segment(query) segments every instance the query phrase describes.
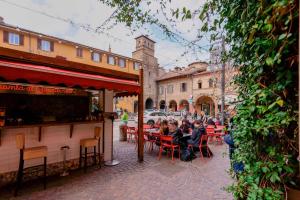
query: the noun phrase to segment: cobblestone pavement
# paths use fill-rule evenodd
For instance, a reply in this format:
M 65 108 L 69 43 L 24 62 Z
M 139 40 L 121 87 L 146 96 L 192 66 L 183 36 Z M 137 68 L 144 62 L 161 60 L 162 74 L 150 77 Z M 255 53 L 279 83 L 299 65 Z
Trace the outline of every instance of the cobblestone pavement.
M 71 173 L 72 175 L 65 177 L 55 177 L 49 178 L 47 190 L 42 190 L 42 184 L 37 181 L 25 184 L 21 191 L 20 197 L 15 199 L 37 200 L 58 200 L 62 199 L 79 200 L 83 199 L 116 200 L 183 200 L 187 199 L 210 200 L 232 199 L 231 195 L 222 189 L 232 182 L 226 171 L 229 167 L 228 155 L 222 154 L 227 151 L 226 145 L 210 145 L 215 157 L 210 159 L 208 158 L 203 159 L 197 158 L 191 162 L 182 162 L 177 159 L 172 163 L 170 158 L 164 155 L 160 161 L 157 160 L 157 148 L 151 153 L 145 151 L 145 161 L 142 163 L 137 162 L 135 149 L 135 145 L 125 142 L 115 142 L 115 157 L 122 163 L 113 167 L 104 167 L 100 169 L 90 167 L 86 175 L 81 171 L 75 171 Z M 12 198 L 10 189 L 0 190 L 0 199 L 14 199 L 16 198 Z

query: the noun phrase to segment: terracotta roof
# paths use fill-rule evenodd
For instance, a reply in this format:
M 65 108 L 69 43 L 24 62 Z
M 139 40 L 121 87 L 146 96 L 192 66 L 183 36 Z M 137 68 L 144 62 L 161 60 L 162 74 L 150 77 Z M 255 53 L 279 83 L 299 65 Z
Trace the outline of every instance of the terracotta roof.
M 142 38 L 140 37 L 145 37 L 146 38 L 154 43 L 156 43 L 154 40 L 150 39 L 148 35 L 141 35 L 137 37 L 134 39 Z
M 165 73 L 161 76 L 156 79 L 156 81 L 161 81 L 170 79 L 175 78 L 185 77 L 194 74 L 204 73 L 208 72 L 206 69 L 208 64 L 205 62 L 195 62 L 188 65 L 190 67 L 185 67 L 181 68 L 179 67 L 175 67 L 175 69 L 171 71 Z M 206 64 L 198 67 L 196 67 L 190 66 L 195 64 Z
M 155 80 L 159 81 L 168 80 L 168 79 L 184 77 L 194 74 L 204 72 L 206 72 L 207 71 L 202 69 L 196 68 L 185 68 L 181 70 L 174 70 L 164 73 L 164 74 Z

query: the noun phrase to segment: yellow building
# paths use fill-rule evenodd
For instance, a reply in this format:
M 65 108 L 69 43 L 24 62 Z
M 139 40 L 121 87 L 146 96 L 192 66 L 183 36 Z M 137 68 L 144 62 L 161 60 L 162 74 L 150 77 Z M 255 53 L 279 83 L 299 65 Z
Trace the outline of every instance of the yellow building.
M 124 74 L 131 74 L 132 78 L 139 74 L 139 68 L 142 63 L 140 60 L 134 59 L 92 47 L 80 44 L 44 34 L 39 33 L 24 29 L 4 23 L 3 18 L 0 18 L 0 44 L 1 50 L 6 51 L 10 49 L 16 50 L 33 54 L 45 56 L 45 59 L 50 58 L 56 58 L 57 60 L 74 62 L 74 66 L 77 64 L 79 70 L 89 71 L 89 66 L 97 67 L 99 68 L 99 72 L 108 73 L 114 72 L 116 76 Z

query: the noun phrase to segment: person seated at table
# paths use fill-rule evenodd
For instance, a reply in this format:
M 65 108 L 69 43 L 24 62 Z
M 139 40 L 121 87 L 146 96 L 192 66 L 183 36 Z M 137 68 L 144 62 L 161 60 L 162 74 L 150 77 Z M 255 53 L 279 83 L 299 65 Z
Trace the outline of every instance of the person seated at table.
M 181 139 L 183 135 L 181 129 L 178 128 L 178 122 L 175 120 L 171 120 L 169 123 L 169 134 L 167 135 L 172 136 L 173 145 L 174 144 L 180 144 L 180 139 Z
M 168 135 L 169 134 L 168 121 L 167 120 L 163 120 L 161 123 L 160 127 L 160 131 L 161 135 Z
M 211 125 L 215 126 L 215 122 L 213 120 L 211 116 L 207 121 L 207 125 Z
M 154 125 L 154 128 L 160 128 L 162 122 L 160 117 L 159 119 L 158 117 L 158 119 Z
M 216 127 L 217 126 L 222 124 L 221 123 L 219 116 L 217 116 L 215 122 Z
M 184 119 L 183 121 L 182 119 L 182 123 L 180 127 L 181 131 L 185 134 L 188 134 L 191 127 L 191 126 L 188 120 Z
M 201 137 L 201 136 L 206 134 L 206 131 L 202 122 L 203 121 L 197 120 L 194 123 L 194 130 L 193 128 L 191 139 L 188 140 L 187 143 L 192 145 L 194 149 L 195 148 L 198 148 L 199 146 L 200 141 Z

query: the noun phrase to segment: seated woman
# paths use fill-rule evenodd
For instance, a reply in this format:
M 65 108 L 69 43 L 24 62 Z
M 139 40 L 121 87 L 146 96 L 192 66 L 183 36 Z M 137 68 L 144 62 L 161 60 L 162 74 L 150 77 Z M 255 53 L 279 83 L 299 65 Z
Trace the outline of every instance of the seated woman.
M 202 135 L 206 134 L 206 131 L 204 127 L 202 122 L 200 120 L 196 120 L 194 123 L 194 130 L 193 128 L 191 139 L 190 139 L 186 142 L 191 145 L 195 148 L 198 148 L 199 146 L 200 140 Z
M 181 124 L 180 128 L 182 132 L 182 133 L 187 134 L 189 133 L 189 128 L 190 130 L 191 126 L 188 120 L 184 119 L 182 122 L 182 126 Z
M 173 144 L 180 144 L 180 139 L 181 139 L 183 135 L 181 129 L 178 128 L 178 122 L 175 120 L 171 120 L 169 123 L 169 133 L 168 135 L 172 136 L 173 142 Z
M 160 128 L 160 134 L 163 135 L 168 135 L 169 134 L 168 121 L 167 120 L 163 120 L 161 123 Z
M 158 119 L 154 125 L 154 128 L 160 128 L 162 122 L 160 117 L 159 119 L 158 117 Z

